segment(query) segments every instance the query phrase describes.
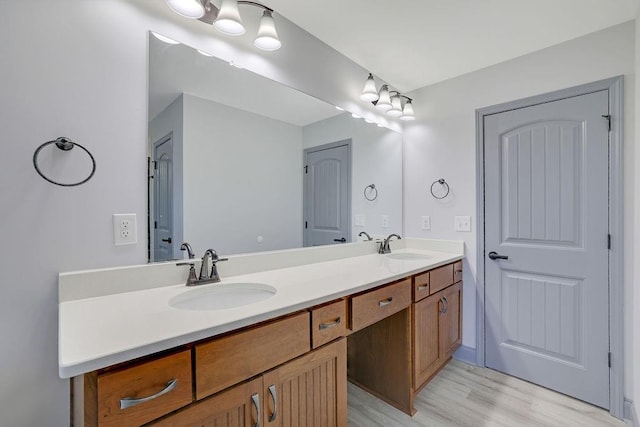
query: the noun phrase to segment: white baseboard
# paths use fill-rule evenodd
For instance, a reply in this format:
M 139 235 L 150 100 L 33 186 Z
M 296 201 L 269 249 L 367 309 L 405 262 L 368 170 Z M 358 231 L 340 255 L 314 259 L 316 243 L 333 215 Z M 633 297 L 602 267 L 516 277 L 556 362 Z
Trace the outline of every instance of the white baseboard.
M 476 349 L 463 345 L 454 353 L 453 358 L 455 359 L 472 365 L 476 365 Z
M 626 398 L 624 400 L 623 415 L 626 423 L 631 427 L 640 427 L 640 425 L 636 411 L 632 401 Z

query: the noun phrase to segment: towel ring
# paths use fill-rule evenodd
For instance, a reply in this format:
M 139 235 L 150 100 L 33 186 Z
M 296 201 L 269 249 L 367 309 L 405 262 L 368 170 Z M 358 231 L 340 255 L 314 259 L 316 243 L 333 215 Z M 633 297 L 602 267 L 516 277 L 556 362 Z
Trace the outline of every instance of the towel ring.
M 366 186 L 364 190 L 364 195 L 365 199 L 369 201 L 373 201 L 377 199 L 378 195 L 378 191 L 375 186 L 374 184 L 369 184 L 371 185 Z M 367 194 L 367 189 L 372 189 L 368 192 L 371 193 L 373 192 L 375 194 L 370 198 Z
M 435 181 L 431 184 L 430 191 L 432 196 L 437 199 L 444 199 L 449 194 L 450 190 L 448 183 L 446 182 L 444 178 L 442 178 Z M 434 192 L 434 185 L 438 183 L 444 187 L 446 188 L 446 190 L 445 194 L 439 197 Z
M 33 157 L 33 164 L 36 171 L 43 179 L 53 184 L 66 187 L 78 186 L 90 180 L 96 172 L 96 161 L 92 154 L 83 146 L 77 143 L 76 143 L 65 137 L 58 137 L 56 140 L 48 141 L 39 146 L 35 151 Z M 92 163 L 92 169 L 88 177 L 76 183 L 59 183 L 45 176 L 38 166 L 38 155 L 42 149 L 51 144 L 55 144 L 57 148 L 63 151 L 69 151 L 76 146 L 85 151 L 89 157 Z

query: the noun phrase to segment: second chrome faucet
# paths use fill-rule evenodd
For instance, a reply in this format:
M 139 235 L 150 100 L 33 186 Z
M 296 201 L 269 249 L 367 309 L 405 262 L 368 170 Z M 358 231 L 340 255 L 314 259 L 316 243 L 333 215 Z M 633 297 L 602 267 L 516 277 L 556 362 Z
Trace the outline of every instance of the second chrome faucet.
M 178 263 L 177 266 L 190 265 L 189 275 L 186 281 L 186 286 L 194 286 L 211 283 L 215 283 L 220 281 L 220 277 L 217 270 L 217 262 L 225 261 L 229 258 L 220 258 L 214 249 L 207 249 L 202 258 L 200 272 L 199 276 L 196 275 L 195 268 L 195 264 L 192 260 L 194 257 L 193 253 L 189 244 L 185 242 L 180 249 L 188 251 L 189 258 L 189 262 Z M 209 262 L 211 262 L 211 268 L 209 268 Z

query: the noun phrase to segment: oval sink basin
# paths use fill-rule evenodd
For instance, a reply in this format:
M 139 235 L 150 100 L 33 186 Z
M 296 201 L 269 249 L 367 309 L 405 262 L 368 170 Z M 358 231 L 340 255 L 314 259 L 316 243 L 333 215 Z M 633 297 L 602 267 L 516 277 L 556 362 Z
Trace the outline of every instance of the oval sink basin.
M 204 287 L 189 290 L 175 296 L 169 300 L 169 306 L 179 309 L 199 311 L 216 310 L 234 308 L 263 301 L 275 295 L 278 290 L 272 286 L 259 283 L 228 283 L 226 284 L 220 284 L 204 285 Z
M 431 256 L 425 254 L 408 252 L 399 252 L 395 253 L 391 253 L 386 255 L 388 258 L 398 260 L 426 260 L 432 258 Z

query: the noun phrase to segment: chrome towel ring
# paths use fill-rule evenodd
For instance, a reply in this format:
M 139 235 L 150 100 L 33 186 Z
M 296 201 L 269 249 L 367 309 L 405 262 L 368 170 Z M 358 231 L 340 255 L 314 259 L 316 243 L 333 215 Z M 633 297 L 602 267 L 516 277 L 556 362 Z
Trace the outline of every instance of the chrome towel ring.
M 58 137 L 56 140 L 48 141 L 39 146 L 35 151 L 33 157 L 33 164 L 36 171 L 43 179 L 53 184 L 66 187 L 78 186 L 90 180 L 96 172 L 96 163 L 95 159 L 88 149 L 81 145 L 72 141 L 65 137 Z M 38 165 L 38 155 L 42 149 L 51 144 L 55 144 L 57 148 L 63 151 L 69 151 L 76 146 L 85 151 L 89 157 L 92 163 L 92 169 L 88 177 L 76 183 L 62 183 L 54 181 L 43 174 Z
M 432 196 L 437 199 L 444 199 L 449 194 L 450 190 L 448 183 L 446 182 L 444 178 L 442 178 L 435 181 L 431 184 L 430 191 Z M 445 190 L 445 191 L 444 195 L 438 196 L 434 193 L 434 188 L 435 184 L 440 184 Z
M 365 199 L 369 201 L 373 201 L 377 199 L 378 195 L 378 191 L 373 183 L 369 185 L 364 188 L 364 195 Z M 366 190 L 370 189 L 369 190 L 369 191 Z

